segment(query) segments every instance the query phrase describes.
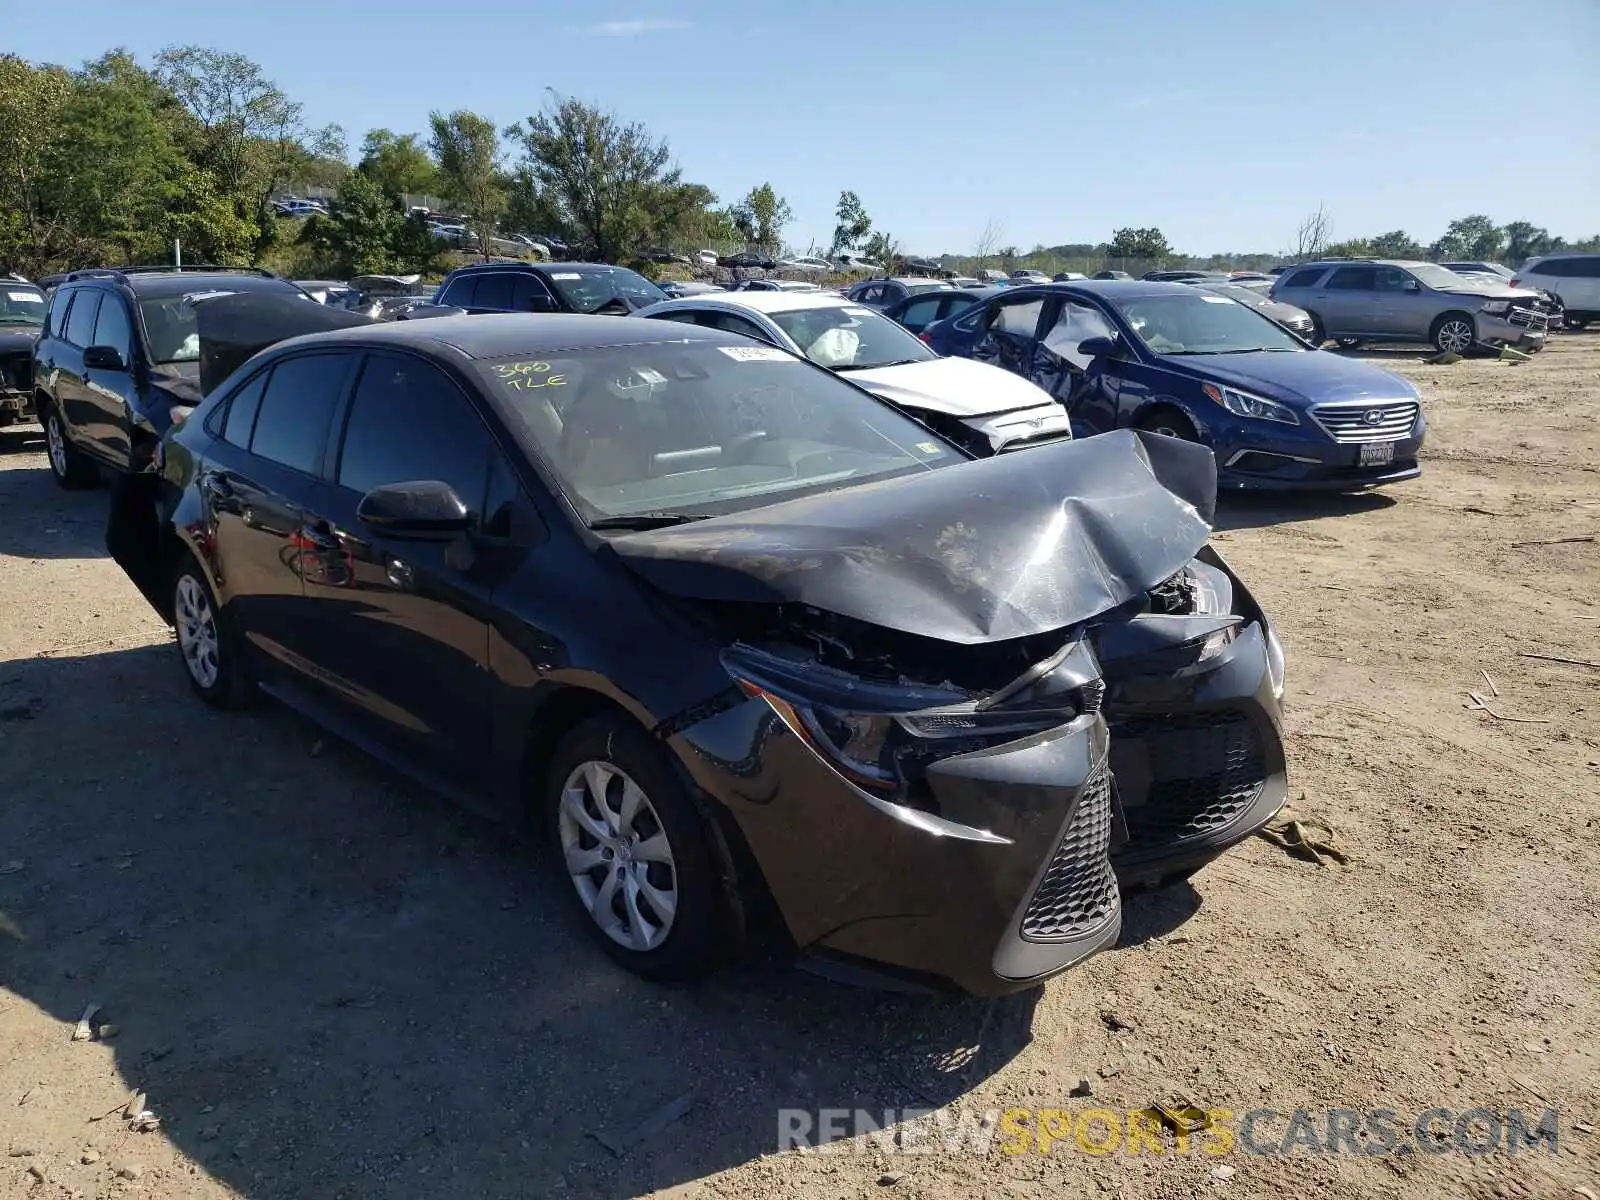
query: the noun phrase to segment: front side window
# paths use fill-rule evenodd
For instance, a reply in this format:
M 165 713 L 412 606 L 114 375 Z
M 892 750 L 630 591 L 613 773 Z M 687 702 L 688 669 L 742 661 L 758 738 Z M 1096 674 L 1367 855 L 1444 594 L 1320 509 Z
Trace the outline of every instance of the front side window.
M 875 310 L 854 305 L 838 305 L 769 313 L 770 317 L 813 363 L 835 370 L 869 369 L 929 360 L 938 357 L 926 345 L 899 324 Z
M 262 371 L 237 391 L 229 402 L 222 429 L 222 437 L 227 441 L 242 448 L 249 448 L 257 415 L 270 371 Z
M 540 279 L 534 274 L 525 272 L 514 276 L 513 292 L 510 307 L 512 311 L 523 312 L 539 311 L 549 307 L 550 296 L 548 290 Z
M 1092 304 L 1071 300 L 1064 300 L 1055 322 L 1043 339 L 1045 346 L 1058 356 L 1080 367 L 1087 367 L 1090 360 L 1077 349 L 1083 341 L 1096 337 L 1116 337 L 1116 331 L 1103 313 Z
M 49 315 L 49 327 L 54 336 L 65 339 L 65 334 L 69 308 L 74 297 L 78 292 L 65 289 L 57 291 L 52 299 Z
M 108 346 L 118 351 L 125 365 L 131 363 L 131 329 L 126 306 L 116 295 L 103 295 L 96 323 L 92 344 L 96 346 Z
M 1310 352 L 1304 344 L 1253 309 L 1221 296 L 1193 292 L 1183 295 L 1163 295 L 1139 297 L 1114 302 L 1115 308 L 1139 339 L 1154 353 L 1166 355 L 1190 355 L 1243 353 L 1261 351 Z
M 1412 277 L 1406 272 L 1394 267 L 1378 267 L 1375 273 L 1375 286 L 1378 291 L 1391 293 L 1404 291 L 1407 283 L 1412 282 Z
M 771 344 L 772 340 L 765 331 L 746 318 L 730 313 L 707 311 L 697 323 L 707 327 L 716 328 Z
M 80 291 L 70 313 L 65 334 L 66 341 L 81 348 L 86 348 L 93 344 L 92 340 L 102 294 L 98 290 L 86 289 Z
M 964 456 L 888 406 L 772 346 L 661 342 L 489 360 L 476 365 L 481 378 L 526 445 L 545 463 L 583 518 L 666 521 L 732 512 L 813 492 L 964 462 Z
M 252 454 L 308 474 L 319 474 L 329 423 L 348 376 L 354 355 L 342 354 L 310 354 L 281 360 L 273 367 L 254 425 L 250 446 Z
M 338 485 L 361 494 L 383 485 L 421 481 L 439 481 L 449 484 L 476 515 L 483 512 L 491 438 L 480 417 L 455 385 L 434 366 L 408 357 L 373 355 L 367 359 L 354 393 L 344 434 L 337 475 Z

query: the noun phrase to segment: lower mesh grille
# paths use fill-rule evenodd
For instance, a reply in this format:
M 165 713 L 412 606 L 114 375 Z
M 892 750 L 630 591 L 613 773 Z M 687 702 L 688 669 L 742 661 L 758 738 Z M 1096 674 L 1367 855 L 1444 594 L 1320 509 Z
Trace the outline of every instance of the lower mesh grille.
M 1152 778 L 1144 804 L 1123 804 L 1133 853 L 1203 835 L 1231 823 L 1258 798 L 1267 774 L 1260 734 L 1246 715 L 1235 711 L 1133 718 L 1113 726 L 1113 737 L 1133 737 L 1145 740 Z
M 1103 769 L 1086 784 L 1054 856 L 1024 914 L 1021 925 L 1022 937 L 1035 941 L 1060 941 L 1079 937 L 1100 928 L 1119 910 L 1119 896 L 1115 874 L 1107 856 L 1111 832 L 1111 780 L 1109 771 Z

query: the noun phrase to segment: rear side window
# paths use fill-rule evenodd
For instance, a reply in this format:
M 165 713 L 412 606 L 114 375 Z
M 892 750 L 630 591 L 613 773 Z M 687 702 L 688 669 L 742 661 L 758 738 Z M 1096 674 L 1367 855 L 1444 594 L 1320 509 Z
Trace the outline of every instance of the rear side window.
M 313 354 L 282 360 L 274 366 L 259 407 L 249 448 L 255 455 L 308 474 L 318 474 L 332 414 L 345 385 L 353 356 L 346 354 Z
M 509 310 L 512 306 L 514 278 L 509 273 L 497 272 L 478 277 L 474 301 L 475 307 Z
M 1286 288 L 1308 288 L 1314 286 L 1324 272 L 1325 268 L 1310 268 L 1293 272 L 1284 280 L 1280 286 Z
M 728 332 L 770 343 L 773 339 L 754 323 L 737 315 L 717 312 L 708 314 L 698 323 Z
M 1376 270 L 1371 267 L 1343 267 L 1334 271 L 1326 286 L 1331 290 L 1346 290 L 1369 291 L 1376 289 Z
M 938 318 L 941 300 L 935 296 L 916 300 L 908 304 L 903 311 L 901 318 L 902 323 L 912 330 L 921 330 Z
M 75 346 L 86 348 L 92 344 L 92 338 L 101 298 L 101 294 L 96 290 L 85 289 L 80 291 L 70 313 L 65 334 L 66 340 Z
M 436 302 L 442 306 L 467 307 L 474 305 L 474 293 L 479 278 L 470 276 L 456 278 L 443 291 Z
M 92 342 L 96 346 L 108 346 L 119 351 L 125 364 L 131 362 L 131 329 L 126 306 L 120 298 L 114 295 L 103 295 Z
M 240 447 L 249 447 L 257 415 L 269 372 L 263 370 L 236 392 L 229 404 L 222 428 L 222 435 L 225 440 Z
M 510 306 L 514 312 L 535 311 L 537 302 L 541 300 L 547 302 L 537 307 L 548 307 L 549 295 L 548 290 L 537 276 L 530 273 L 515 275 L 512 298 Z
M 435 367 L 415 359 L 374 355 L 367 360 L 353 398 L 345 430 L 337 477 L 341 487 L 363 494 L 381 485 L 436 479 L 449 484 L 476 514 L 484 511 L 491 437 L 479 416 L 457 387 Z
M 61 289 L 53 298 L 47 322 L 47 334 L 64 338 L 68 311 L 72 298 L 78 293 Z

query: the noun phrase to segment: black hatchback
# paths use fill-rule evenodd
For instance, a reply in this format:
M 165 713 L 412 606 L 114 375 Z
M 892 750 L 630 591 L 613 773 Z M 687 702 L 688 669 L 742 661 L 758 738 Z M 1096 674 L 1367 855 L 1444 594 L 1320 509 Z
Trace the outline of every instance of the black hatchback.
M 163 441 L 160 473 L 125 478 L 108 523 L 108 548 L 177 633 L 177 658 L 202 699 L 228 705 L 263 690 L 465 803 L 544 827 L 554 870 L 595 938 L 627 967 L 656 978 L 702 973 L 764 917 L 816 966 L 998 993 L 1035 983 L 1117 940 L 1121 886 L 1189 872 L 1263 824 L 1286 790 L 1278 716 L 1283 667 L 1266 617 L 1207 542 L 1215 479 L 1212 455 L 1197 446 L 1128 431 L 975 462 L 868 393 L 793 355 L 715 329 L 623 318 L 487 316 L 376 324 L 287 340 L 248 359 Z M 200 307 L 200 328 L 236 331 L 215 361 L 241 358 L 249 335 L 300 311 L 233 296 Z
M 271 293 L 312 304 L 311 297 L 290 282 L 263 270 L 198 267 L 184 270 L 162 267 L 80 270 L 64 277 L 54 292 L 44 326 L 33 349 L 32 375 L 38 419 L 44 427 L 49 467 L 57 482 L 66 488 L 93 487 L 99 482 L 101 467 L 120 473 L 144 470 L 162 434 L 171 426 L 174 412 L 185 412 L 199 400 L 200 347 L 195 322 L 195 301 L 233 293 Z

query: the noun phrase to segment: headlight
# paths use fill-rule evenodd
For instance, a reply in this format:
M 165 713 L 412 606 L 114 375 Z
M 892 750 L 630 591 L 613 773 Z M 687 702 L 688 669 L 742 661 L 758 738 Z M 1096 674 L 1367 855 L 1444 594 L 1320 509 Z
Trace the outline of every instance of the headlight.
M 1496 301 L 1487 301 L 1481 305 L 1480 311 L 1486 314 L 1497 315 L 1506 313 L 1510 307 L 1510 300 L 1498 300 Z
M 1261 419 L 1296 425 L 1300 423 L 1296 414 L 1285 406 L 1273 401 L 1229 388 L 1207 383 L 1201 388 L 1207 396 L 1233 414 L 1243 417 Z

